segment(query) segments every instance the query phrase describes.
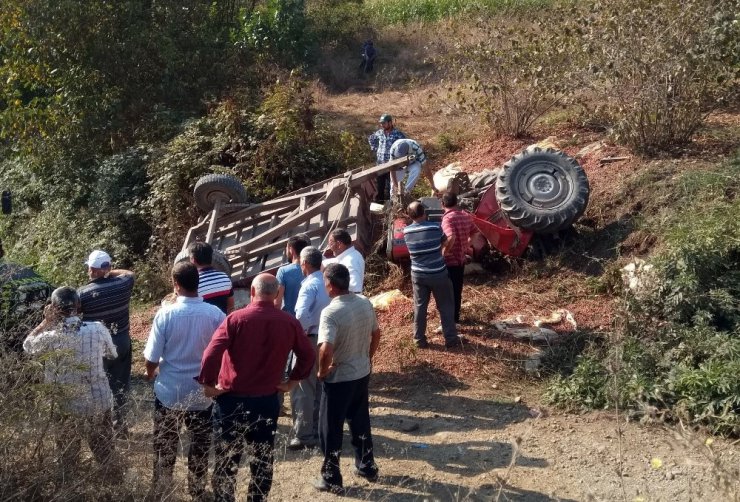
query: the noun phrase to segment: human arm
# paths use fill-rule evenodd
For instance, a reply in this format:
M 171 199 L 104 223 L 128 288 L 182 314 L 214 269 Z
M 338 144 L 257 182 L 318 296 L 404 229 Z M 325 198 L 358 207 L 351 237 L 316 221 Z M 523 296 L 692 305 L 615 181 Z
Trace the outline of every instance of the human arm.
M 134 278 L 136 274 L 132 271 L 125 269 L 113 269 L 108 273 L 108 277 L 130 277 Z
M 454 234 L 452 234 L 448 237 L 445 235 L 442 242 L 442 254 L 445 255 L 449 253 L 452 249 L 453 246 L 455 242 L 455 238 Z
M 379 144 L 379 138 L 377 132 L 375 132 L 368 136 L 368 142 L 370 146 L 371 151 L 375 152 L 378 148 Z
M 433 174 L 428 162 L 422 162 L 422 171 L 424 175 L 429 182 L 432 190 L 432 196 L 436 196 L 439 195 L 439 191 L 436 189 L 434 181 Z
M 233 290 L 232 293 L 227 299 L 227 314 L 233 312 L 234 308 L 234 301 Z
M 376 352 L 379 345 L 381 333 L 379 327 L 376 327 L 371 334 L 371 341 L 369 353 L 370 358 L 371 362 Z
M 156 371 L 160 363 L 146 360 L 145 363 L 145 374 L 147 381 L 152 381 L 156 375 Z
M 45 344 L 41 335 L 62 321 L 63 315 L 59 309 L 50 303 L 44 308 L 42 321 L 29 333 L 23 343 L 23 349 L 30 354 L 37 354 L 44 351 Z
M 317 376 L 318 380 L 323 380 L 336 368 L 333 364 L 333 357 L 334 353 L 332 344 L 328 342 L 324 342 L 319 345 L 319 362 Z
M 304 282 L 304 284 L 300 287 L 295 307 L 295 315 L 301 326 L 304 331 L 307 331 L 310 326 L 315 323 L 312 315 L 312 307 L 314 306 L 316 293 L 315 288 Z
M 159 362 L 164 350 L 166 337 L 167 323 L 165 310 L 160 310 L 155 316 L 143 353 L 145 360 L 145 374 L 148 381 L 150 381 L 155 377 Z
M 200 384 L 204 386 L 204 391 L 209 398 L 207 388 L 213 389 L 217 386 L 223 354 L 231 345 L 230 328 L 230 323 L 234 321 L 229 316 L 219 325 L 204 352 L 201 362 L 201 371 L 197 379 Z

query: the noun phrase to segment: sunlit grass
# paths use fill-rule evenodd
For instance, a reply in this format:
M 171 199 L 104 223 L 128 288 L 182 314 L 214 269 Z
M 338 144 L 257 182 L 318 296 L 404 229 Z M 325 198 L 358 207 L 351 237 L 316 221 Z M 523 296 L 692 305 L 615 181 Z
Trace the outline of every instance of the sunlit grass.
M 534 9 L 550 5 L 552 0 L 370 0 L 365 3 L 378 23 L 386 23 L 391 24 L 413 22 L 431 22 L 446 18 L 462 15 L 485 14 L 494 14 L 504 11 L 517 11 Z

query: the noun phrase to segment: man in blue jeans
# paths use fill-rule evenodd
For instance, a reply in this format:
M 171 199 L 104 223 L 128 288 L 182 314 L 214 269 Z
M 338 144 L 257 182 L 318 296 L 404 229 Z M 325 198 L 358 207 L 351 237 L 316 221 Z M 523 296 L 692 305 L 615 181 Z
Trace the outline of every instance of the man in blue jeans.
M 212 481 L 216 501 L 234 502 L 236 478 L 245 443 L 251 448 L 250 466 L 251 476 L 246 499 L 251 502 L 260 502 L 266 499 L 272 485 L 274 456 L 274 443 L 279 413 L 278 390 L 285 392 L 309 375 L 315 360 L 314 350 L 298 321 L 293 316 L 276 308 L 274 304 L 279 284 L 274 276 L 264 273 L 254 279 L 251 286 L 251 304 L 231 313 L 215 332 L 203 356 L 199 381 L 203 386 L 206 397 L 215 397 L 214 413 L 216 433 L 215 464 Z M 292 349 L 296 360 L 288 383 L 282 383 L 286 357 Z
M 378 477 L 378 468 L 375 462 L 369 414 L 368 384 L 371 371 L 371 360 L 379 345 L 380 331 L 374 310 L 368 298 L 349 292 L 350 271 L 343 265 L 334 263 L 327 266 L 324 272 L 324 284 L 332 301 L 321 312 L 318 337 L 319 351 L 319 361 L 317 377 L 323 384 L 319 417 L 319 435 L 321 448 L 324 458 L 321 470 L 321 477 L 314 481 L 314 487 L 320 491 L 343 493 L 343 483 L 339 464 L 342 447 L 344 422 L 348 423 L 355 453 L 355 474 L 370 481 L 376 481 Z
M 414 302 L 414 344 L 420 348 L 428 348 L 428 342 L 426 336 L 427 312 L 430 295 L 434 295 L 436 305 L 440 315 L 446 348 L 462 346 L 462 340 L 458 335 L 454 320 L 454 298 L 452 286 L 443 256 L 445 252 L 454 242 L 454 237 L 445 235 L 439 224 L 427 221 L 425 208 L 421 202 L 415 200 L 407 207 L 407 214 L 414 222 L 404 228 L 404 238 L 410 254 L 411 262 L 411 274 Z

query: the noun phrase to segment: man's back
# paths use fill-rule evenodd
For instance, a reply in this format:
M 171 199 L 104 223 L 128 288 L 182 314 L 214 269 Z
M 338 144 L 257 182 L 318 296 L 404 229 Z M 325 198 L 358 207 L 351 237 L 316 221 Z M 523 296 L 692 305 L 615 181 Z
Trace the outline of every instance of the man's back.
M 23 342 L 23 347 L 26 352 L 33 355 L 51 354 L 45 361 L 45 380 L 50 383 L 64 384 L 67 388 L 70 410 L 81 414 L 93 414 L 110 410 L 112 403 L 112 395 L 103 366 L 103 358 L 111 358 L 117 355 L 109 331 L 99 322 L 83 322 L 76 316 L 66 318 L 56 329 L 43 332 L 35 336 L 30 336 Z
M 410 254 L 411 260 L 411 268 L 412 274 L 434 274 L 446 270 L 445 262 L 442 256 L 441 248 L 444 235 L 439 225 L 428 221 L 422 221 L 409 225 L 404 228 L 404 238 Z
M 226 274 L 213 268 L 208 267 L 199 270 L 199 279 L 198 294 L 206 303 L 217 306 L 223 313 L 227 313 L 228 300 L 233 294 L 233 287 L 230 277 Z
M 276 275 L 279 285 L 284 287 L 283 302 L 282 310 L 290 314 L 295 316 L 295 311 L 296 303 L 303 278 L 304 278 L 299 264 L 294 263 L 280 267 Z
M 110 329 L 112 336 L 116 337 L 129 336 L 129 305 L 134 282 L 133 276 L 127 275 L 95 279 L 78 290 L 84 320 L 101 322 Z
M 318 342 L 320 344 L 326 342 L 333 344 L 333 356 L 336 370 L 325 379 L 330 383 L 354 380 L 367 376 L 370 372 L 370 363 L 369 352 L 372 332 L 378 327 L 377 320 L 371 302 L 364 297 L 353 294 L 345 294 L 333 298 L 330 304 L 322 311 Z
M 460 266 L 465 264 L 465 254 L 468 247 L 468 240 L 474 228 L 473 218 L 468 212 L 456 207 L 445 212 L 442 219 L 442 228 L 445 234 L 454 236 L 454 241 L 449 251 L 445 256 L 445 262 L 450 266 Z
M 151 333 L 144 351 L 144 355 L 147 361 L 159 362 L 159 373 L 154 388 L 156 396 L 166 408 L 185 410 L 205 409 L 211 404 L 210 399 L 204 397 L 200 386 L 193 378 L 199 374 L 202 356 L 215 331 L 225 318 L 225 314 L 216 306 L 206 303 L 200 298 L 193 298 L 180 296 L 175 303 L 161 309 L 155 316 Z

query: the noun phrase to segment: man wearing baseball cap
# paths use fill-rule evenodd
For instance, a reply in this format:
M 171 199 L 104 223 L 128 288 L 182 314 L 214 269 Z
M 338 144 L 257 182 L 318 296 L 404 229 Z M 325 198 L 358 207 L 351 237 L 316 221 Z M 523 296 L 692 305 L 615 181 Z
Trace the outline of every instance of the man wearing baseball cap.
M 102 250 L 93 250 L 86 261 L 90 282 L 78 290 L 81 306 L 81 312 L 85 321 L 101 321 L 110 331 L 118 353 L 117 358 L 105 361 L 105 368 L 114 398 L 114 428 L 119 435 L 124 437 L 129 433 L 125 423 L 124 406 L 130 386 L 131 366 L 132 359 L 129 329 L 129 316 L 130 302 L 135 276 L 133 272 L 125 269 L 112 269 L 112 260 L 109 254 Z
M 394 127 L 393 117 L 388 113 L 381 115 L 379 122 L 382 127 L 370 135 L 368 139 L 371 150 L 376 153 L 376 165 L 387 163 L 390 159 L 390 150 L 393 143 L 406 137 L 404 133 Z M 386 173 L 377 176 L 377 190 L 376 201 L 384 201 L 390 199 L 390 174 Z

